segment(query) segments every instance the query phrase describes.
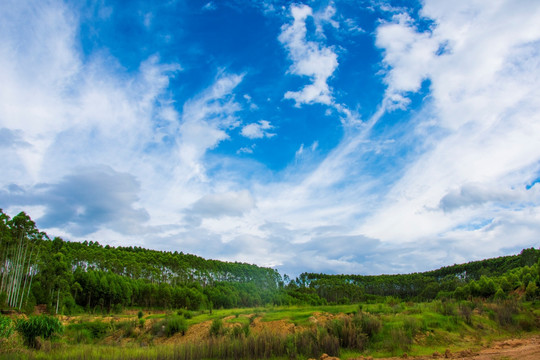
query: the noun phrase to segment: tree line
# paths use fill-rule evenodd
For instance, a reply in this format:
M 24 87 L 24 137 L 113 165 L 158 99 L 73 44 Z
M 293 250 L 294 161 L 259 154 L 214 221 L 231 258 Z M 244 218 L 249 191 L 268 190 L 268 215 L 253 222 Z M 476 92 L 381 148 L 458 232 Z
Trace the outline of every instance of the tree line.
M 397 275 L 336 275 L 304 273 L 291 282 L 286 275 L 282 277 L 277 270 L 244 263 L 209 260 L 190 254 L 150 250 L 139 247 L 113 247 L 95 242 L 69 242 L 57 237 L 50 239 L 46 233 L 39 231 L 30 217 L 23 212 L 11 218 L 0 209 L 0 306 L 29 311 L 37 304 L 45 304 L 51 313 L 100 312 L 118 311 L 125 307 L 204 309 L 263 306 L 268 304 L 285 305 L 344 303 L 377 301 L 387 296 L 416 301 L 426 301 L 443 297 L 462 299 L 473 297 L 507 297 L 517 293 L 532 298 L 539 297 L 540 249 L 524 249 L 520 254 L 450 266 L 427 272 Z
M 310 294 L 317 301 L 316 296 L 324 302 L 339 302 L 343 303 L 365 301 L 376 301 L 383 297 L 392 296 L 403 300 L 420 301 L 427 301 L 442 297 L 462 299 L 470 297 L 481 297 L 488 298 L 493 297 L 498 293 L 499 298 L 526 292 L 528 297 L 537 297 L 540 284 L 540 250 L 531 248 L 522 250 L 520 254 L 500 257 L 450 266 L 427 272 L 406 274 L 369 276 L 363 275 L 334 275 L 314 273 L 303 273 L 293 282 L 289 286 Z

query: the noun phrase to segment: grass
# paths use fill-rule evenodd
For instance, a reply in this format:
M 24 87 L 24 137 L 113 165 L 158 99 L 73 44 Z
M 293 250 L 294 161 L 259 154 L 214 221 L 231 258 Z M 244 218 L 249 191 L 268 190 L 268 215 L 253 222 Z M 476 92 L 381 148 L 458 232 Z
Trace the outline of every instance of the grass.
M 518 336 L 528 332 L 538 333 L 540 302 L 512 304 L 500 302 L 488 303 L 453 302 L 409 303 L 390 301 L 376 304 L 321 306 L 290 306 L 242 309 L 221 309 L 210 311 L 191 312 L 185 320 L 184 310 L 155 313 L 145 309 L 141 323 L 135 310 L 131 315 L 97 316 L 83 315 L 71 317 L 64 334 L 59 341 L 47 341 L 41 351 L 30 350 L 24 346 L 19 335 L 14 334 L 0 345 L 0 359 L 9 358 L 15 354 L 22 359 L 89 359 L 93 358 L 116 359 L 199 359 L 203 355 L 209 358 L 273 358 L 277 359 L 319 357 L 322 352 L 332 352 L 344 359 L 367 355 L 376 357 L 410 355 L 430 356 L 435 352 L 443 354 L 448 347 L 452 352 L 479 347 L 499 339 Z M 174 345 L 164 343 L 168 337 L 183 330 L 186 324 L 189 328 L 201 323 L 216 324 L 213 332 L 207 330 L 194 341 Z M 257 316 L 263 324 L 275 321 L 285 321 L 296 324 L 295 334 L 282 334 L 253 330 L 252 321 Z M 310 321 L 311 316 L 316 316 L 320 321 Z M 330 322 L 325 323 L 324 318 L 333 318 Z

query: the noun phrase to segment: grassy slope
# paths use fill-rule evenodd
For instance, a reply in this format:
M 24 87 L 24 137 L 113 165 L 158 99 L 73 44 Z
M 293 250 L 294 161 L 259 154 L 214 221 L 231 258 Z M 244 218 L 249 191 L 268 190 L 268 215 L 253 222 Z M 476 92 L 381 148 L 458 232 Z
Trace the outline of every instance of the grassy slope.
M 410 355 L 423 355 L 432 354 L 435 350 L 443 354 L 447 347 L 454 351 L 480 347 L 498 339 L 526 335 L 525 329 L 536 333 L 540 311 L 540 303 L 523 303 L 518 314 L 514 314 L 508 324 L 500 324 L 498 314 L 505 309 L 494 303 L 462 303 L 473 308 L 468 322 L 460 306 L 456 303 L 445 304 L 440 302 L 422 303 L 408 303 L 393 302 L 376 304 L 325 306 L 274 307 L 266 308 L 215 310 L 211 313 L 193 313 L 192 318 L 187 320 L 190 327 L 217 319 L 227 318 L 226 323 L 249 324 L 249 317 L 257 317 L 270 328 L 273 322 L 284 321 L 295 324 L 297 331 L 316 327 L 310 321 L 313 316 L 322 316 L 329 318 L 357 312 L 368 313 L 381 320 L 382 327 L 372 338 L 364 351 L 342 349 L 340 356 L 344 359 L 360 355 L 369 355 L 378 357 L 402 354 L 406 352 Z M 173 358 L 178 355 L 178 345 L 161 343 L 147 331 L 143 331 L 127 334 L 129 323 L 135 324 L 138 320 L 136 313 L 130 315 L 100 316 L 81 315 L 66 319 L 67 331 L 60 339 L 52 343 L 45 342 L 44 351 L 29 350 L 24 347 L 20 338 L 15 334 L 1 345 L 0 358 L 11 358 L 15 352 L 19 357 L 32 359 L 89 358 L 106 358 L 111 359 L 134 358 L 146 359 Z M 71 330 L 69 324 L 78 324 L 97 320 L 111 324 L 107 340 L 82 337 L 87 344 L 80 344 L 81 335 Z M 176 313 L 155 314 L 147 312 L 143 317 L 148 325 L 164 319 Z

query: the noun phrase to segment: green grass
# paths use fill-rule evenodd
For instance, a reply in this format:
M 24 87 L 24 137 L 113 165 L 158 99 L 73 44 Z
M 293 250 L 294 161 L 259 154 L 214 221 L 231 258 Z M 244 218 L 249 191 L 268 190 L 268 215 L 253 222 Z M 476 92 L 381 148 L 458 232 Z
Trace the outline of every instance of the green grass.
M 205 337 L 188 346 L 163 345 L 152 332 L 153 325 L 176 318 L 184 317 L 173 310 L 166 313 L 154 313 L 144 310 L 144 320 L 148 327 L 140 326 L 137 314 L 108 316 L 102 315 L 84 315 L 72 317 L 64 335 L 57 341 L 47 341 L 44 349 L 39 351 L 31 350 L 25 347 L 19 335 L 15 334 L 0 344 L 0 359 L 12 358 L 14 354 L 23 359 L 90 359 L 94 358 L 115 359 L 154 359 L 181 358 L 191 351 L 210 351 L 214 359 L 227 354 L 240 354 L 246 351 L 243 347 L 248 347 L 252 351 L 261 351 L 267 344 L 273 344 L 277 355 L 289 352 L 301 359 L 307 358 L 299 349 L 303 344 L 310 344 L 311 349 L 319 349 L 323 346 L 332 346 L 332 336 L 337 337 L 342 345 L 339 356 L 343 359 L 365 356 L 382 357 L 407 355 L 430 356 L 435 352 L 443 353 L 448 348 L 453 352 L 477 348 L 500 339 L 539 332 L 537 326 L 540 315 L 540 303 L 527 302 L 518 304 L 455 302 L 407 303 L 391 300 L 378 304 L 310 306 L 289 306 L 241 309 L 221 309 L 210 311 L 191 312 L 192 318 L 185 320 L 189 327 L 199 323 L 217 320 L 229 325 L 228 329 L 213 337 Z M 310 319 L 315 313 L 328 314 L 351 314 L 350 320 L 354 329 L 363 324 L 360 332 L 366 332 L 366 326 L 371 326 L 376 332 L 360 341 L 367 341 L 355 350 L 342 347 L 350 338 L 340 338 L 347 327 L 338 324 L 341 320 L 334 320 L 334 324 L 328 327 L 321 321 L 311 323 Z M 254 316 L 265 322 L 284 320 L 300 326 L 295 335 L 260 334 L 248 328 Z M 468 319 L 459 311 L 462 304 L 475 307 Z M 235 335 L 229 324 L 240 324 L 250 330 L 243 333 L 239 329 Z M 500 311 L 513 310 L 511 317 L 504 317 L 506 323 L 501 323 Z M 199 341 L 215 350 L 203 350 Z M 304 330 L 306 335 L 297 335 Z

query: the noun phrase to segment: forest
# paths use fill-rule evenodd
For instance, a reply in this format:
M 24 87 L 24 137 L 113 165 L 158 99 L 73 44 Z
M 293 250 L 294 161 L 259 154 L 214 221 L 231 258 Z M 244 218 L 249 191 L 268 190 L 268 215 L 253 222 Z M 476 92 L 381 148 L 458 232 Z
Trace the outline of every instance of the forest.
M 189 310 L 252 307 L 267 305 L 316 305 L 356 303 L 362 301 L 375 302 L 389 295 L 403 300 L 422 301 L 443 298 L 466 299 L 470 297 L 503 298 L 520 289 L 531 299 L 539 296 L 540 274 L 540 250 L 532 248 L 523 250 L 520 254 L 449 266 L 428 272 L 397 275 L 366 276 L 362 275 L 335 275 L 303 273 L 296 279 L 290 280 L 273 269 L 244 263 L 209 260 L 181 252 L 165 252 L 133 247 L 117 247 L 103 246 L 97 242 L 67 242 L 58 237 L 50 239 L 46 233 L 39 231 L 30 217 L 23 212 L 11 218 L 0 209 L 0 304 L 19 310 L 27 310 L 44 303 L 52 313 L 69 314 L 84 312 L 117 312 L 126 307 L 165 308 L 183 308 Z

